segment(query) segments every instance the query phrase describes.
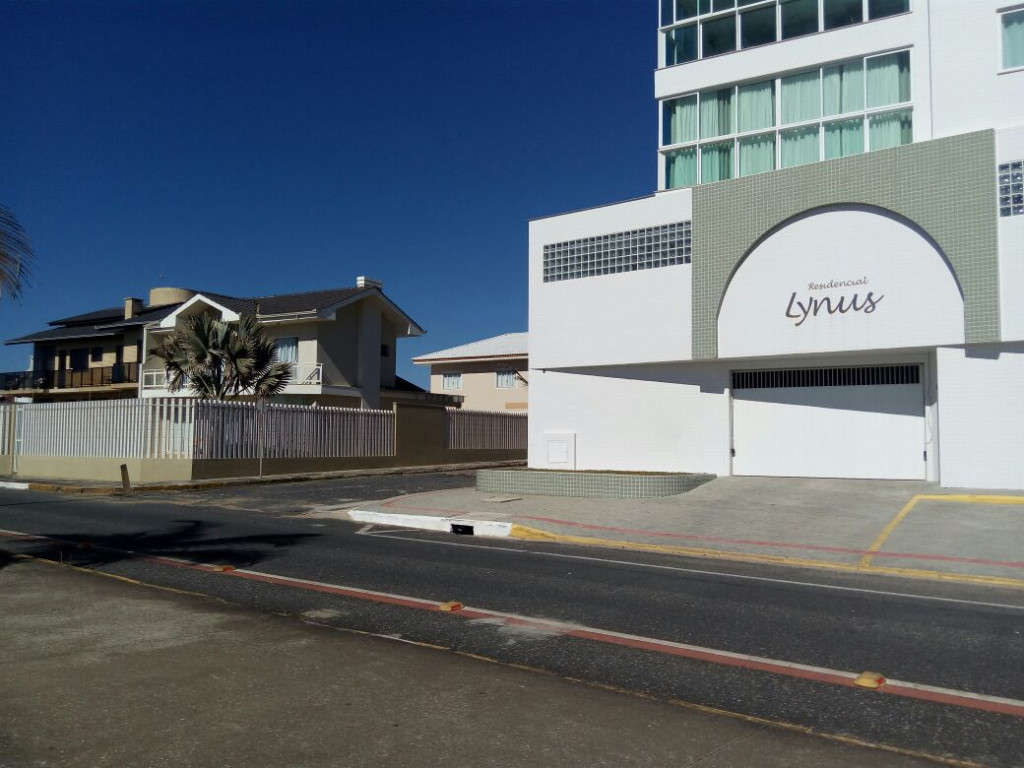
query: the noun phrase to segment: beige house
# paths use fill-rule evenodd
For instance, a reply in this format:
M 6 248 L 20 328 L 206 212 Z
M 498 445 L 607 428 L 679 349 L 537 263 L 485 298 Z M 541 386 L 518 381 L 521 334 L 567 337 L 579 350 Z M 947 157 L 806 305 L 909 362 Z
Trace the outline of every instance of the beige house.
M 456 405 L 460 398 L 432 395 L 396 375 L 396 346 L 399 339 L 423 334 L 424 330 L 383 293 L 381 283 L 361 276 L 355 286 L 299 293 L 243 298 L 179 288 L 153 288 L 146 303 L 133 297 L 125 300 L 124 306 L 100 310 L 51 322 L 54 328 L 5 342 L 6 344 L 34 344 L 33 371 L 0 374 L 0 395 L 28 396 L 38 401 L 170 396 L 162 360 L 148 354 L 162 336 L 172 332 L 187 317 L 203 313 L 234 322 L 244 314 L 254 314 L 276 339 L 279 358 L 293 363 L 293 379 L 276 402 L 372 408 L 386 408 L 397 402 L 430 402 Z M 190 397 L 186 390 L 176 396 Z
M 464 398 L 462 407 L 473 410 L 497 411 L 510 410 L 524 411 L 528 406 L 528 333 L 522 332 L 501 335 L 413 358 L 414 364 L 430 366 L 430 392 L 442 395 L 460 395 Z

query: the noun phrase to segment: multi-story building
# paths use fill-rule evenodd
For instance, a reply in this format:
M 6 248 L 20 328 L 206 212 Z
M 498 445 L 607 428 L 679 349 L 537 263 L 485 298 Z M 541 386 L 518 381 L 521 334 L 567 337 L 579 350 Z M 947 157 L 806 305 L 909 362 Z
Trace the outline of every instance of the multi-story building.
M 473 410 L 497 411 L 506 410 L 527 410 L 528 403 L 528 334 L 522 332 L 504 334 L 412 358 L 416 365 L 430 365 L 430 391 L 436 394 L 462 396 L 462 407 Z
M 1024 488 L 1024 196 L 1024 3 L 988 0 L 662 0 L 655 90 L 660 119 L 657 192 L 649 197 L 533 221 L 530 226 L 530 466 L 555 468 L 689 471 L 715 474 L 927 479 L 949 486 Z
M 124 306 L 98 310 L 49 323 L 53 328 L 5 342 L 9 344 L 33 344 L 33 371 L 0 374 L 0 394 L 49 401 L 130 397 L 192 396 L 187 388 L 173 394 L 168 390 L 163 360 L 149 353 L 163 335 L 173 332 L 186 318 L 201 312 L 232 323 L 245 313 L 257 316 L 275 340 L 279 359 L 293 363 L 292 378 L 276 402 L 377 408 L 398 402 L 427 401 L 439 404 L 456 404 L 460 398 L 430 394 L 396 375 L 397 343 L 400 338 L 423 335 L 423 329 L 383 293 L 381 283 L 360 276 L 355 286 L 299 293 L 245 298 L 180 288 L 153 288 L 146 303 L 136 298 L 125 299 Z

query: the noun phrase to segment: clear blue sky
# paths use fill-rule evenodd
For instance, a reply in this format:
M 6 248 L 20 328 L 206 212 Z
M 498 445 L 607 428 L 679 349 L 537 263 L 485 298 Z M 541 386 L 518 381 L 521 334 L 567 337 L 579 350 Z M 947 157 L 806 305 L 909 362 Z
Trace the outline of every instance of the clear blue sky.
M 38 252 L 34 279 L 20 303 L 0 299 L 0 339 L 37 331 L 56 318 L 120 303 L 128 295 L 146 297 L 150 286 L 172 285 L 246 296 L 351 285 L 361 273 L 382 279 L 387 293 L 427 330 L 427 336 L 399 343 L 399 373 L 424 385 L 427 372 L 409 362 L 411 356 L 527 327 L 527 225 L 532 218 L 648 194 L 656 187 L 656 108 L 653 96 L 657 15 L 656 0 L 408 0 L 225 2 L 0 0 L 0 200 L 17 214 Z M 0 347 L 0 371 L 25 368 L 29 346 Z

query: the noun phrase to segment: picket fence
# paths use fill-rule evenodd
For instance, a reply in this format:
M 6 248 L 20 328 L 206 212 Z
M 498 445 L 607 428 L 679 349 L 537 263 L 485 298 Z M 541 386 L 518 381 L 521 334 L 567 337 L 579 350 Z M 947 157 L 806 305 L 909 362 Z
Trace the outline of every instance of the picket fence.
M 447 413 L 447 447 L 452 450 L 491 449 L 525 450 L 527 443 L 527 415 L 523 413 L 480 411 L 464 411 L 460 409 L 448 408 Z
M 162 459 L 212 459 L 385 457 L 396 455 L 396 417 L 394 411 L 268 404 L 260 407 L 253 403 L 226 403 L 180 398 L 148 398 L 144 399 L 44 404 L 0 405 L 0 453 L 6 445 L 12 417 L 17 420 L 16 453 L 27 456 Z M 492 449 L 524 450 L 526 446 L 526 414 L 446 409 L 446 447 L 450 450 Z

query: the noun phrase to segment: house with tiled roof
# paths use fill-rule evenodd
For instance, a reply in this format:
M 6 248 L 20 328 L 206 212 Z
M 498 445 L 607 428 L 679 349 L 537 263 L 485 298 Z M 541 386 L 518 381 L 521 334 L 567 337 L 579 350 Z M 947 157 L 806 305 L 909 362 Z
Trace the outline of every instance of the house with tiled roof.
M 247 297 L 181 288 L 153 288 L 147 302 L 131 297 L 121 306 L 83 313 L 51 322 L 51 328 L 5 342 L 34 345 L 32 371 L 0 374 L 0 395 L 29 397 L 37 401 L 170 396 L 162 360 L 149 354 L 163 336 L 173 332 L 185 318 L 204 313 L 231 322 L 245 315 L 256 315 L 275 339 L 279 359 L 293 363 L 293 377 L 276 402 L 374 408 L 389 407 L 396 402 L 430 401 L 457 405 L 459 397 L 433 396 L 396 375 L 396 347 L 399 339 L 422 335 L 425 331 L 383 292 L 381 282 L 360 276 L 354 286 L 297 293 Z M 190 397 L 185 390 L 175 396 Z
M 415 365 L 430 365 L 430 392 L 442 395 L 462 395 L 464 408 L 489 411 L 506 410 L 524 411 L 528 406 L 528 333 L 516 332 L 480 340 L 412 358 Z

